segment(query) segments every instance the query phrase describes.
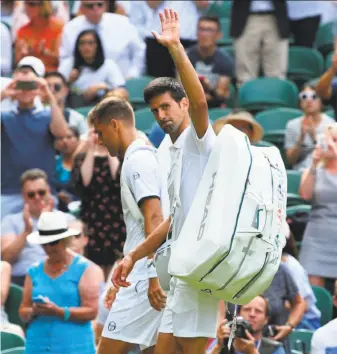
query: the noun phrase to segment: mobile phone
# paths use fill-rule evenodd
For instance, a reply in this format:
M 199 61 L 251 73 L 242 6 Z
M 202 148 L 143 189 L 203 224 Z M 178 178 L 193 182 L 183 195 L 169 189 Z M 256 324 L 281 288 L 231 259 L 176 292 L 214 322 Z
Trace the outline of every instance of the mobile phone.
M 37 89 L 38 86 L 36 81 L 18 81 L 16 84 L 16 88 L 17 90 L 21 90 L 26 91 L 33 90 Z
M 272 337 L 276 336 L 277 332 L 276 327 L 276 325 L 268 325 L 267 328 L 267 337 Z
M 37 295 L 39 296 L 33 297 L 32 301 L 35 303 L 40 304 L 47 304 L 47 301 L 44 296 L 40 295 Z

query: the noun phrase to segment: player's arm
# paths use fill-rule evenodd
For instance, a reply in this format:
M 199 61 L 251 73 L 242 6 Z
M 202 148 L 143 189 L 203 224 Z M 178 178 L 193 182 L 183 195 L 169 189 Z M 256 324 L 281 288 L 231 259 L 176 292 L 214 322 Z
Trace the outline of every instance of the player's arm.
M 164 14 L 160 13 L 160 18 L 162 27 L 162 31 L 161 35 L 155 32 L 153 34 L 159 43 L 167 47 L 175 63 L 177 69 L 177 73 L 180 77 L 181 82 L 185 90 L 190 103 L 191 119 L 198 137 L 200 140 L 205 134 L 208 127 L 208 111 L 207 100 L 205 96 L 203 88 L 200 82 L 199 78 L 180 41 L 179 22 L 178 14 L 171 9 L 165 9 Z

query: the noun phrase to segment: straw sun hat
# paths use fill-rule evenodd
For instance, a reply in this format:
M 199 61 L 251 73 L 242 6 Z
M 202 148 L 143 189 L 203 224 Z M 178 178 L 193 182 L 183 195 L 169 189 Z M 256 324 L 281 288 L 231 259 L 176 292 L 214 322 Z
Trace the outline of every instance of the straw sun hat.
M 40 217 L 38 221 L 37 227 L 38 231 L 36 231 L 28 235 L 27 238 L 28 242 L 32 244 L 45 244 L 65 238 L 78 235 L 80 230 L 68 228 L 68 221 L 66 216 L 67 215 L 60 211 L 55 211 L 53 212 L 43 212 Z
M 228 124 L 232 124 L 236 122 L 245 122 L 249 124 L 252 128 L 252 137 L 251 142 L 255 143 L 261 140 L 263 136 L 263 129 L 261 125 L 257 122 L 255 121 L 253 117 L 249 112 L 243 111 L 242 112 L 234 113 L 228 115 L 223 118 L 218 119 L 214 122 L 213 127 L 214 130 L 217 135 L 223 127 L 224 125 Z

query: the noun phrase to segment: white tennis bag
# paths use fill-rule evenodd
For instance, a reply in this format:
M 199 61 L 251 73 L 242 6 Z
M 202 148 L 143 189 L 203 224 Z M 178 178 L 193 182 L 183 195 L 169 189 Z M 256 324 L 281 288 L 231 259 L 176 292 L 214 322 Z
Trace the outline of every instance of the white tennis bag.
M 230 125 L 225 125 L 217 138 L 195 197 L 177 241 L 172 243 L 169 270 L 170 274 L 215 297 L 236 304 L 245 304 L 268 288 L 280 264 L 282 250 L 286 242 L 282 227 L 285 221 L 287 188 L 286 170 L 278 149 L 274 147 L 263 148 L 251 146 L 247 136 Z

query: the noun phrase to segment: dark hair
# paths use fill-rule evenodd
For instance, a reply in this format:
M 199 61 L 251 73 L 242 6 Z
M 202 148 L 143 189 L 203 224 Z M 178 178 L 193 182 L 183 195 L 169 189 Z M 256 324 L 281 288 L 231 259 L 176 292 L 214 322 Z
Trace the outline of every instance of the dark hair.
M 222 29 L 221 28 L 221 26 L 219 18 L 220 17 L 208 15 L 203 15 L 205 16 L 201 16 L 198 21 L 198 24 L 203 21 L 212 22 L 217 24 L 218 30 Z
M 89 112 L 88 117 L 90 123 L 94 125 L 94 122 L 106 122 L 112 119 L 116 119 L 128 121 L 134 123 L 134 113 L 132 107 L 129 102 L 119 98 L 115 97 L 107 97 L 100 102 Z
M 171 93 L 171 97 L 177 102 L 180 102 L 186 95 L 184 89 L 180 83 L 176 79 L 169 77 L 159 77 L 150 82 L 144 89 L 144 100 L 148 105 L 152 99 L 167 92 Z
M 35 169 L 31 169 L 27 170 L 21 175 L 20 180 L 21 186 L 22 188 L 26 181 L 34 181 L 40 179 L 44 179 L 46 183 L 48 183 L 48 179 L 47 175 L 43 170 L 36 168 Z
M 89 67 L 94 70 L 96 70 L 100 68 L 103 64 L 105 60 L 104 52 L 100 38 L 95 30 L 84 30 L 78 35 L 75 46 L 74 55 L 74 68 L 80 71 L 81 67 Z M 87 63 L 81 55 L 79 49 L 79 44 L 81 37 L 88 34 L 92 34 L 95 38 L 97 45 L 97 49 L 93 63 Z
M 75 136 L 78 140 L 80 136 L 80 134 L 79 129 L 75 126 L 68 126 L 68 129 L 72 131 L 72 132 Z
M 54 71 L 52 72 L 50 72 L 46 73 L 44 78 L 46 79 L 52 77 L 56 77 L 62 80 L 63 84 L 66 86 L 68 86 L 67 80 L 65 78 L 60 72 Z

